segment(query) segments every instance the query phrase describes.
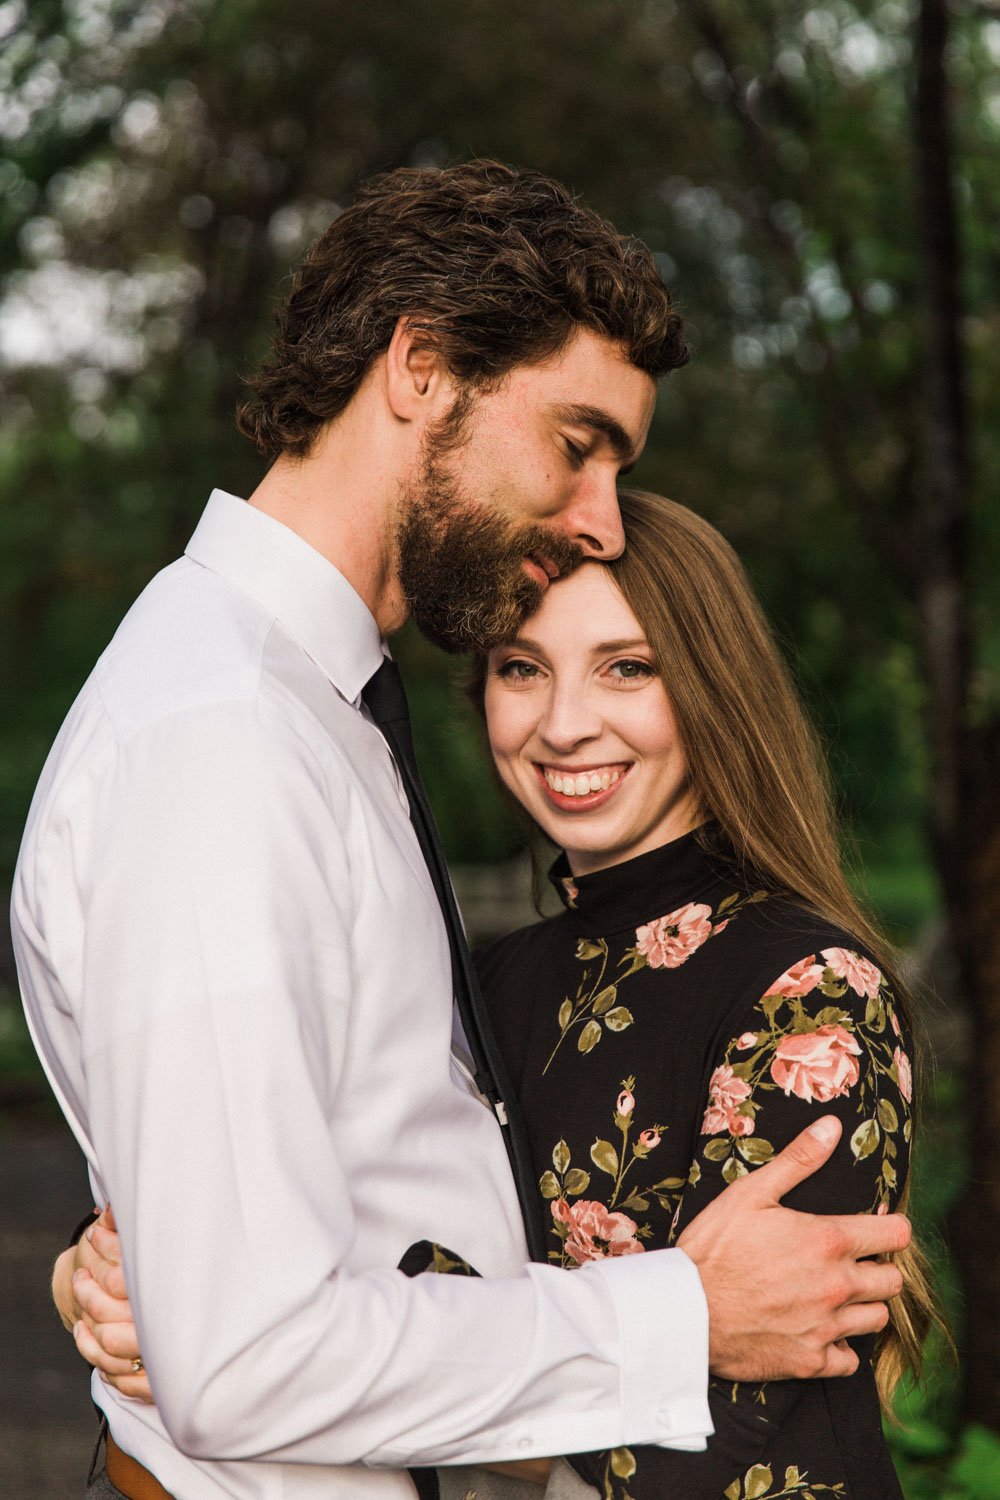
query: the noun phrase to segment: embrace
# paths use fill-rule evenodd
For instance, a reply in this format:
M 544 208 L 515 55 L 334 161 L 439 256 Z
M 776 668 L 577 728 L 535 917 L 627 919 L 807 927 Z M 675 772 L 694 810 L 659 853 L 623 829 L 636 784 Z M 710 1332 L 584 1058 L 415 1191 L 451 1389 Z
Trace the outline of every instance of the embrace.
M 887 947 L 854 902 L 842 875 L 820 754 L 740 565 L 719 534 L 681 505 L 616 485 L 643 450 L 659 379 L 688 359 L 679 320 L 652 257 L 542 175 L 478 161 L 437 173 L 403 169 L 372 181 L 319 240 L 297 274 L 240 425 L 271 465 L 248 502 L 215 490 L 182 559 L 160 572 L 132 608 L 71 710 L 38 783 L 15 878 L 13 921 L 19 975 L 34 1040 L 88 1163 L 101 1218 L 56 1265 L 55 1296 L 87 1359 L 106 1424 L 88 1485 L 91 1498 L 590 1496 L 638 1500 L 798 1495 L 884 1500 L 900 1493 L 881 1433 L 880 1403 L 918 1358 L 932 1303 L 904 1206 L 914 1085 L 908 1007 Z M 471 686 L 502 782 L 561 853 L 551 873 L 565 909 L 469 958 L 409 745 L 404 696 L 383 643 L 410 615 L 435 644 L 474 655 Z

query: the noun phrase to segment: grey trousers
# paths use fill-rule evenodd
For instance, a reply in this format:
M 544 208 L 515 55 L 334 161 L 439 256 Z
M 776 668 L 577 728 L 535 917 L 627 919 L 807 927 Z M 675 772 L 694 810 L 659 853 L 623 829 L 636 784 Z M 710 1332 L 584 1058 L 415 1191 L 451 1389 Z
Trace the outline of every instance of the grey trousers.
M 102 1468 L 88 1485 L 86 1492 L 86 1500 L 127 1500 L 122 1494 L 109 1480 L 105 1470 Z
M 557 1459 L 554 1463 L 548 1485 L 543 1489 L 539 1486 L 474 1468 L 438 1468 L 442 1500 L 597 1500 L 598 1492 L 582 1480 L 565 1460 Z

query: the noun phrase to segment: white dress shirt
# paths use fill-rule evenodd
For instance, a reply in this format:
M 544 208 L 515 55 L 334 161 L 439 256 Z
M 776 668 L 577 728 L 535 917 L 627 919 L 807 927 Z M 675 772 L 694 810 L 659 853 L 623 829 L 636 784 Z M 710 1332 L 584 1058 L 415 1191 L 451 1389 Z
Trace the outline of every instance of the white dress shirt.
M 413 1495 L 403 1465 L 492 1461 L 649 1441 L 700 1447 L 707 1432 L 707 1313 L 695 1267 L 676 1249 L 598 1263 L 573 1272 L 529 1265 L 501 1133 L 453 1049 L 448 939 L 387 745 L 360 707 L 359 693 L 383 655 L 376 621 L 341 573 L 293 532 L 234 497 L 215 491 L 183 559 L 159 573 L 134 605 L 76 701 L 52 749 L 32 805 L 15 879 L 13 919 L 19 974 L 33 1036 L 59 1100 L 88 1159 L 97 1200 L 114 1204 L 142 1352 L 158 1403 L 154 1408 L 123 1398 L 95 1375 L 93 1389 L 117 1440 L 181 1500 Z M 409 1244 L 425 1237 L 450 1246 L 490 1279 L 404 1275 L 393 1269 Z

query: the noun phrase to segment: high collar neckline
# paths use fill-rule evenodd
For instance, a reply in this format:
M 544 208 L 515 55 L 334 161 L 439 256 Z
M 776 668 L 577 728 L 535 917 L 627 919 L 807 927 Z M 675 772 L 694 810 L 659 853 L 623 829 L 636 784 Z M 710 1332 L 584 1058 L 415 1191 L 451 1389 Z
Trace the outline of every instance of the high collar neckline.
M 706 852 L 704 835 L 713 825 L 704 825 L 660 847 L 590 874 L 573 877 L 565 854 L 560 854 L 548 874 L 575 927 L 581 923 L 603 933 L 619 926 L 648 919 L 653 908 L 668 910 L 698 896 L 722 877 L 719 859 Z

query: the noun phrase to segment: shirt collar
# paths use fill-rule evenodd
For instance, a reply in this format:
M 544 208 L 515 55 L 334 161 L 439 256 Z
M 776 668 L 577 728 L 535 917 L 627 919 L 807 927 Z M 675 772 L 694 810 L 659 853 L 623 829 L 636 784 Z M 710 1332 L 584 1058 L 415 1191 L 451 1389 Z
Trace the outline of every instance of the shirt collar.
M 347 701 L 355 702 L 368 679 L 380 667 L 384 652 L 378 627 L 370 610 L 339 570 L 293 530 L 242 500 L 216 488 L 186 549 L 186 556 L 230 581 L 260 604 L 279 621 Z

